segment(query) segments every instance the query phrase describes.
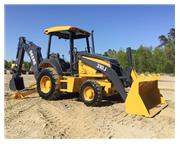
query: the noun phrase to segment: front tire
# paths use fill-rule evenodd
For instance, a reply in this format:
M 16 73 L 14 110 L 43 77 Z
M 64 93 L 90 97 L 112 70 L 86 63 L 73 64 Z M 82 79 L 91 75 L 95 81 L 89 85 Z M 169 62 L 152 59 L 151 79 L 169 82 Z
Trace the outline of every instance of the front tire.
M 57 72 L 52 68 L 46 68 L 42 70 L 39 75 L 37 79 L 37 90 L 41 98 L 42 97 L 43 99 L 50 100 L 55 100 L 59 99 L 60 95 L 59 87 L 58 76 Z
M 96 106 L 100 105 L 100 104 L 102 100 L 102 88 L 96 81 L 92 80 L 88 80 L 86 81 L 81 85 L 80 90 L 80 98 L 84 103 L 85 104 L 88 106 Z

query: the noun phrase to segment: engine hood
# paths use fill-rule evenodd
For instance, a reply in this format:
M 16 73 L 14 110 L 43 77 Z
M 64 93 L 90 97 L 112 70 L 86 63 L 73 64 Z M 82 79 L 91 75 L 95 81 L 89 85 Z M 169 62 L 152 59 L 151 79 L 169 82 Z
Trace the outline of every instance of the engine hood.
M 96 54 L 91 54 L 83 52 L 78 54 L 81 56 L 85 56 L 99 59 L 105 61 L 110 62 L 111 65 L 114 65 L 119 66 L 119 64 L 117 60 L 115 59 L 110 58 L 102 56 L 103 55 L 96 55 L 98 54 L 94 55 Z

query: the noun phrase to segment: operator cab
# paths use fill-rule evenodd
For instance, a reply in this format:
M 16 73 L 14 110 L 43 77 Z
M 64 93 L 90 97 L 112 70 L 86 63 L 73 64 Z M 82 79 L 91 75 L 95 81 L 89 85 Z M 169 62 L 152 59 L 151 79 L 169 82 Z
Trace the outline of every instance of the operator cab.
M 78 53 L 80 53 L 76 50 L 78 49 L 74 46 L 74 42 L 77 40 L 81 39 L 85 39 L 86 43 L 86 50 L 85 50 L 82 52 L 90 53 L 89 39 L 90 33 L 86 31 L 76 27 L 68 26 L 56 26 L 58 27 L 53 27 L 45 29 L 44 32 L 47 35 L 49 35 L 48 49 L 47 54 L 47 58 L 48 58 L 53 55 L 58 57 L 61 65 L 64 72 L 68 72 L 75 73 L 77 72 L 78 64 Z M 69 41 L 70 53 L 70 61 L 69 63 L 65 62 L 63 58 L 60 58 L 59 54 L 53 54 L 49 51 L 51 51 L 51 45 L 52 37 L 55 36 L 59 38 L 60 39 L 64 39 Z

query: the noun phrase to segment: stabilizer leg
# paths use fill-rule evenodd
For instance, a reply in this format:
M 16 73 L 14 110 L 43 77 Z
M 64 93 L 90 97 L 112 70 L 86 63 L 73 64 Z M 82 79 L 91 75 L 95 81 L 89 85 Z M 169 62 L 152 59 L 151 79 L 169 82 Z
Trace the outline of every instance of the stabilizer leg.
M 37 84 L 33 84 L 24 89 L 19 91 L 17 91 L 14 93 L 12 95 L 13 98 L 18 99 L 23 98 L 29 95 L 33 94 L 37 92 L 36 85 Z

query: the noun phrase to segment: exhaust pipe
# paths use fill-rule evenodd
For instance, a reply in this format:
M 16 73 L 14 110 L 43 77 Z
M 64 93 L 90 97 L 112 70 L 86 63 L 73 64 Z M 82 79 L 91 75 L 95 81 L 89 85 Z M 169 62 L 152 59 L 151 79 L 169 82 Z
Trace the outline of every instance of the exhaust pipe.
M 132 56 L 131 49 L 129 46 L 126 50 L 128 61 L 128 66 L 131 70 L 133 67 L 132 60 Z
M 94 30 L 91 31 L 91 35 L 92 47 L 92 54 L 95 54 L 95 50 L 94 39 Z

